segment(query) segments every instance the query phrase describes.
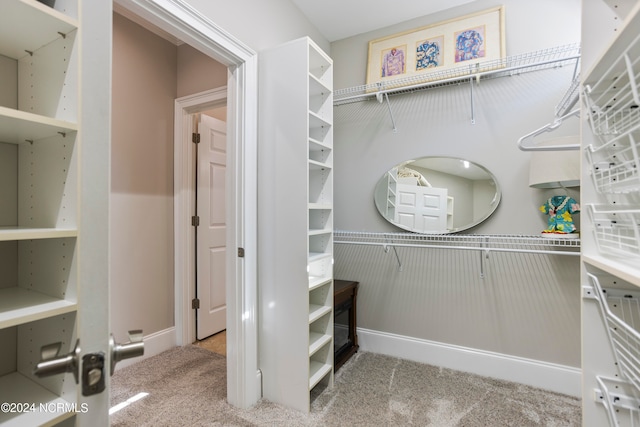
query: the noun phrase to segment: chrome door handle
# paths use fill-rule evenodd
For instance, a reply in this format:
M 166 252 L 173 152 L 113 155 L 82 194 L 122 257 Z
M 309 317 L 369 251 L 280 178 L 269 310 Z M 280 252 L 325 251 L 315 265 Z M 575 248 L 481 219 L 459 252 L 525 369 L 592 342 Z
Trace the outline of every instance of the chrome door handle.
M 61 343 L 59 342 L 41 347 L 41 360 L 36 366 L 34 370 L 34 374 L 39 377 L 44 377 L 69 372 L 73 374 L 77 385 L 79 380 L 80 353 L 79 340 L 77 340 L 74 349 L 69 353 L 65 355 L 59 355 L 61 347 Z
M 130 342 L 122 344 L 116 343 L 112 334 L 110 338 L 111 358 L 111 366 L 110 373 L 113 375 L 116 363 L 122 360 L 134 357 L 142 356 L 144 353 L 143 330 L 132 330 L 128 332 Z

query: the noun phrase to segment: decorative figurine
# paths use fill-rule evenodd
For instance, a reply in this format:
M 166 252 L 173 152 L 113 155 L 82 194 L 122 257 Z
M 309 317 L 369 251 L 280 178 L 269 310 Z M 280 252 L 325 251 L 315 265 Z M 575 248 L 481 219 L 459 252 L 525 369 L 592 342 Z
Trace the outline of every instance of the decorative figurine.
M 548 227 L 542 232 L 543 236 L 552 237 L 578 237 L 578 232 L 573 221 L 572 214 L 580 212 L 580 206 L 576 200 L 565 195 L 559 196 L 552 196 L 539 208 L 541 212 L 549 215 L 548 222 Z

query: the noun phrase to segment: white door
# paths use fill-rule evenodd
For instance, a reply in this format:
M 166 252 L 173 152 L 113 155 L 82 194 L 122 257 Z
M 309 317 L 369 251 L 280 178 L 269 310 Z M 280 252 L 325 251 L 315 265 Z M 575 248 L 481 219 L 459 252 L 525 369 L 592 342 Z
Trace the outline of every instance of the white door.
M 447 189 L 401 184 L 397 184 L 396 215 L 395 221 L 399 224 L 411 230 L 419 232 L 441 232 L 446 231 L 447 227 L 446 223 L 447 215 Z
M 196 240 L 197 253 L 196 257 L 197 269 L 197 294 L 200 304 L 197 314 L 197 338 L 202 339 L 226 329 L 226 293 L 225 289 L 226 275 L 226 203 L 226 122 L 201 114 L 198 130 L 200 134 L 200 142 L 197 146 L 198 153 L 197 215 L 199 219 Z

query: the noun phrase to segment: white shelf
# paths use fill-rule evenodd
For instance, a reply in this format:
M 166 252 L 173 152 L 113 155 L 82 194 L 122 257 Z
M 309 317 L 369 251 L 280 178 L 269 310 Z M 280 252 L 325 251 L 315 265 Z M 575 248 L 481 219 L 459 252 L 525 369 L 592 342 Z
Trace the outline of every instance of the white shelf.
M 331 169 L 333 168 L 329 165 L 325 163 L 320 162 L 313 160 L 309 159 L 309 169 L 312 170 L 316 170 Z
M 323 316 L 330 312 L 331 312 L 332 308 L 331 306 L 324 306 L 312 304 L 309 304 L 309 322 L 310 324 L 314 322 Z
M 19 144 L 28 141 L 34 141 L 45 138 L 55 136 L 61 133 L 66 134 L 78 131 L 78 128 L 76 124 L 31 113 L 0 106 L 0 142 Z
M 310 151 L 318 151 L 324 149 L 332 150 L 331 149 L 333 148 L 331 146 L 321 141 L 317 140 L 313 138 L 309 138 L 310 146 Z
M 313 290 L 322 286 L 332 281 L 332 278 L 330 277 L 309 276 L 309 291 Z
M 324 94 L 331 94 L 331 90 L 324 82 L 320 80 L 314 75 L 310 73 L 309 77 L 309 81 L 310 85 L 309 90 L 309 96 L 316 96 Z
M 309 355 L 310 357 L 314 354 L 320 349 L 331 341 L 332 335 L 318 333 L 316 332 L 311 332 L 309 339 L 310 344 L 309 345 Z
M 310 121 L 309 126 L 311 129 L 316 128 L 331 127 L 331 123 L 317 114 L 311 111 L 309 111 L 309 119 Z
M 330 229 L 325 229 L 327 228 L 323 229 L 310 229 L 308 233 L 310 237 L 311 236 L 327 234 L 331 234 L 333 231 Z
M 72 301 L 64 300 L 23 288 L 13 287 L 0 289 L 0 329 L 47 318 L 52 316 L 77 311 L 77 303 Z
M 331 364 L 325 364 L 320 362 L 314 361 L 310 361 L 310 367 L 309 390 L 313 389 L 325 376 L 331 372 L 333 368 Z
M 630 19 L 626 21 L 615 39 L 613 39 L 608 47 L 597 61 L 595 61 L 594 66 L 585 73 L 583 73 L 585 85 L 595 78 L 597 78 L 607 73 L 607 71 L 612 65 L 617 63 L 617 61 L 638 36 L 638 29 L 640 25 L 640 2 L 634 6 L 633 10 L 629 13 Z
M 78 28 L 78 22 L 74 19 L 67 16 L 45 5 L 34 0 L 2 0 L 2 10 L 0 14 L 0 54 L 11 58 L 18 59 L 27 55 L 27 51 L 32 52 L 58 38 L 63 36 L 59 33 L 66 34 Z M 22 19 L 15 19 L 18 15 Z
M 43 239 L 62 238 L 77 237 L 78 233 L 77 229 L 40 228 L 20 227 L 0 227 L 0 241 L 29 240 Z
M 313 253 L 309 253 L 308 260 L 309 263 L 323 259 L 331 257 L 333 255 L 330 253 L 317 253 L 311 252 Z
M 582 254 L 582 261 L 603 271 L 618 277 L 633 285 L 640 287 L 640 277 L 638 273 L 637 263 L 625 262 L 625 259 L 616 260 L 612 258 L 600 255 L 588 254 Z
M 332 204 L 324 203 L 309 203 L 308 208 L 308 209 L 312 210 L 332 210 L 333 207 Z
M 35 406 L 35 412 L 13 413 L 0 412 L 0 424 L 4 427 L 19 427 L 30 426 L 53 425 L 73 416 L 75 412 L 58 411 L 58 408 L 73 408 L 73 404 L 49 391 L 22 375 L 16 372 L 0 377 L 0 402 L 17 403 L 33 403 Z M 40 403 L 46 409 L 40 412 Z M 80 411 L 79 405 L 76 410 Z

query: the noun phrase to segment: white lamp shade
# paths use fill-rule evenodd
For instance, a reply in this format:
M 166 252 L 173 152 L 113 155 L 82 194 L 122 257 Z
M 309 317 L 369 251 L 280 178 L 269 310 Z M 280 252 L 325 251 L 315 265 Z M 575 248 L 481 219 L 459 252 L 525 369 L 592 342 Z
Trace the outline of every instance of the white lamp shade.
M 553 151 L 533 151 L 530 164 L 529 187 L 546 189 L 555 188 L 580 186 L 580 150 L 566 150 L 560 151 L 557 150 Z M 537 146 L 579 145 L 579 136 L 568 136 L 554 139 L 538 143 Z

